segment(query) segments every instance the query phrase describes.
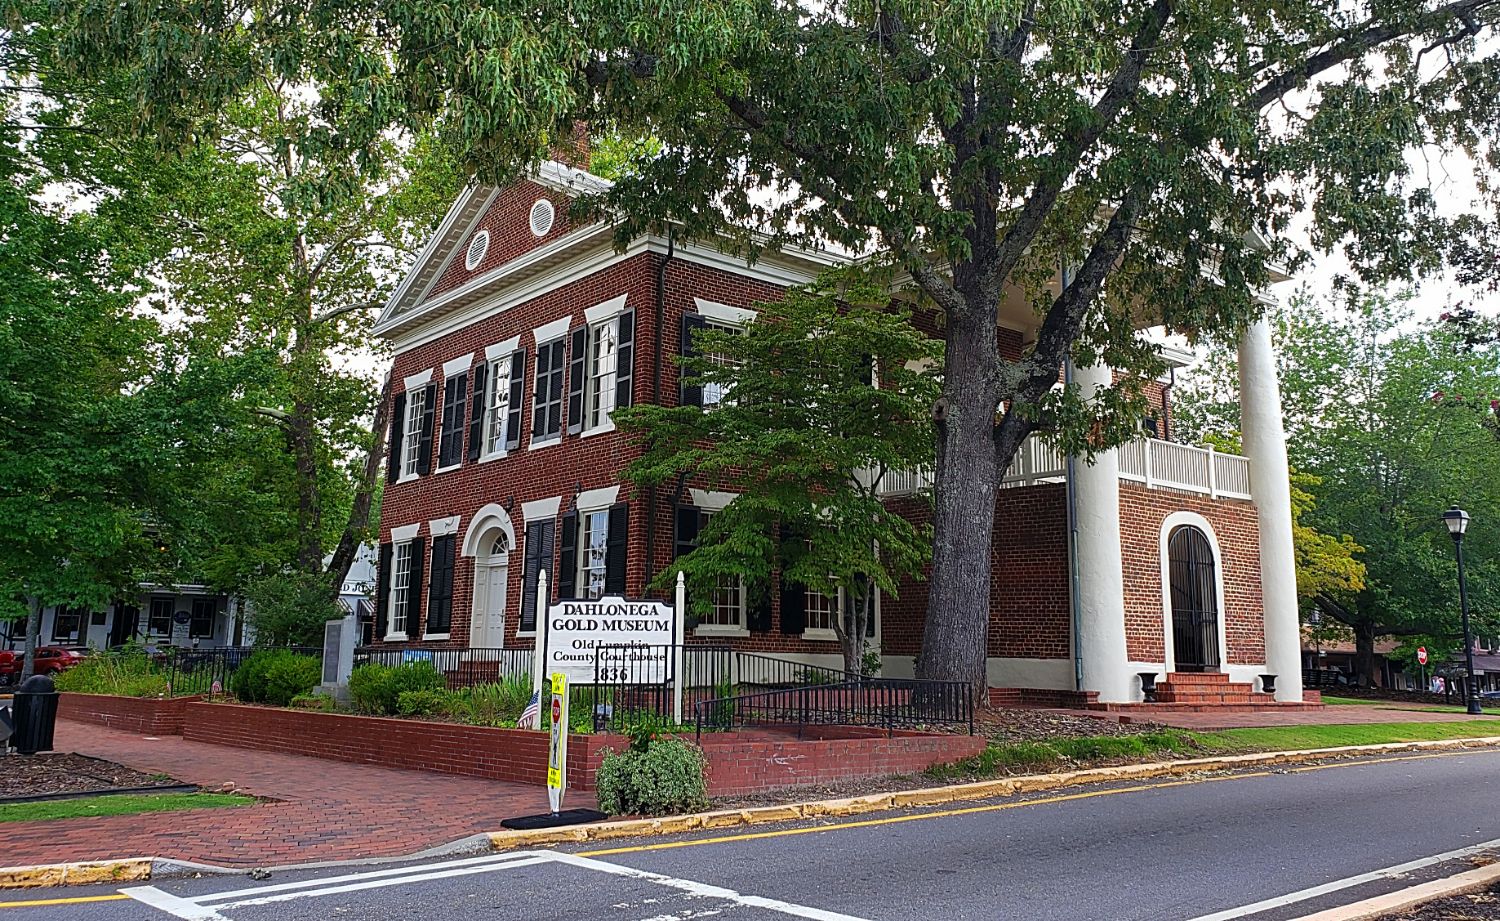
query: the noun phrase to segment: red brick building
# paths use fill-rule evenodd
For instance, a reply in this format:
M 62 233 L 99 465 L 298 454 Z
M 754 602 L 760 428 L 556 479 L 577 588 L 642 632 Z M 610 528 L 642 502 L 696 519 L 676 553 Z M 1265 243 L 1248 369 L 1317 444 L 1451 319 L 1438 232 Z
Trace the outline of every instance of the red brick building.
M 643 595 L 649 581 L 695 538 L 700 522 L 734 497 L 697 488 L 647 490 L 633 497 L 617 477 L 634 449 L 610 421 L 613 407 L 641 402 L 714 404 L 721 394 L 680 385 L 675 361 L 702 326 L 740 326 L 754 319 L 756 305 L 836 264 L 837 256 L 803 251 L 764 253 L 753 265 L 708 246 L 646 234 L 617 251 L 609 223 L 570 220 L 568 196 L 602 187 L 603 179 L 551 161 L 529 179 L 504 189 L 473 187 L 461 195 L 390 301 L 375 330 L 395 351 L 388 473 L 381 513 L 376 642 L 464 648 L 525 648 L 533 642 L 537 573 L 548 571 L 555 598 Z M 1276 397 L 1273 373 L 1269 386 L 1247 387 L 1247 459 L 1172 442 L 1170 391 L 1163 381 L 1142 439 L 1087 463 L 1063 458 L 1039 440 L 1027 443 L 997 501 L 989 678 L 991 687 L 1116 702 L 1141 699 L 1140 672 L 1212 671 L 1246 684 L 1279 673 L 1278 697 L 1300 699 L 1293 597 L 1290 667 L 1267 653 L 1267 622 L 1286 620 L 1281 597 L 1272 616 L 1262 590 L 1268 567 L 1285 566 L 1279 533 L 1291 547 L 1284 478 L 1279 401 L 1268 433 L 1264 400 Z M 840 664 L 829 599 L 785 586 L 780 596 L 757 600 L 733 589 L 722 591 L 688 640 L 723 642 L 813 664 Z M 873 642 L 887 675 L 911 674 L 925 615 L 925 584 L 916 582 L 878 603 Z M 1008 347 L 1019 353 L 1034 332 L 1035 316 L 1018 295 L 999 305 Z M 885 489 L 912 516 L 926 515 L 920 473 L 890 477 Z M 1083 368 L 1072 379 L 1086 391 L 1108 384 L 1109 369 Z M 1263 558 L 1267 508 L 1271 509 L 1272 558 Z M 1248 367 L 1258 367 L 1259 334 L 1251 330 Z M 1269 455 L 1269 477 L 1256 477 L 1256 450 Z M 1274 493 L 1275 448 L 1281 448 L 1282 491 Z

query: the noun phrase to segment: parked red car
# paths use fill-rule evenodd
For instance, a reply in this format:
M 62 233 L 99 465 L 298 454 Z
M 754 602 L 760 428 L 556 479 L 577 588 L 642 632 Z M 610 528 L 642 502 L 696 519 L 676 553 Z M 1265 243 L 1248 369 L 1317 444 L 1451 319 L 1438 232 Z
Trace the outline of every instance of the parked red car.
M 38 647 L 36 651 L 35 674 L 51 674 L 60 672 L 77 664 L 83 658 L 79 653 L 63 647 L 53 646 Z M 22 671 L 24 652 L 3 650 L 0 654 L 0 685 L 10 685 L 16 683 Z

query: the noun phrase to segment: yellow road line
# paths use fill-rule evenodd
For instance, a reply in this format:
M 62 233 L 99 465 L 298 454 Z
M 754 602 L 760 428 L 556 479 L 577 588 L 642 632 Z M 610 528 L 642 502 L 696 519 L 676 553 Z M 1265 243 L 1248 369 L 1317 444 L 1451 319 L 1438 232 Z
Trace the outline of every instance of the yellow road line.
M 810 826 L 740 834 L 602 849 L 580 852 L 578 856 L 591 857 L 642 852 L 851 829 L 872 827 L 924 820 L 1002 811 L 1012 809 L 1220 781 L 1238 780 L 1272 776 L 1275 771 L 1256 771 L 1223 776 L 1203 777 L 1138 785 L 1019 801 L 825 825 Z M 1450 756 L 1474 753 L 1468 750 L 1450 752 L 1396 756 L 1385 758 L 1333 763 L 1293 769 L 1297 772 Z
M 131 897 L 123 894 L 112 894 L 83 897 L 72 897 L 9 902 L 0 902 L 0 909 L 51 906 L 111 901 L 126 900 Z

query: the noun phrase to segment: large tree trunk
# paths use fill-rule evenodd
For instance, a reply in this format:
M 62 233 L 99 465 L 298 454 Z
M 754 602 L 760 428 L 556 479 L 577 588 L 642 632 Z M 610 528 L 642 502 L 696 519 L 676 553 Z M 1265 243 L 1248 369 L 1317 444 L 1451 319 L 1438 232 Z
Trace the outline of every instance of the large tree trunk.
M 1356 674 L 1364 687 L 1377 687 L 1377 670 L 1375 664 L 1375 644 L 1377 637 L 1376 628 L 1373 623 L 1366 622 L 1354 625 L 1356 653 L 1354 662 Z
M 322 572 L 322 530 L 320 485 L 318 481 L 317 443 L 314 407 L 305 399 L 299 397 L 294 402 L 288 425 L 288 436 L 294 459 L 298 498 L 298 542 L 297 561 L 298 569 L 305 573 L 316 574 Z
M 39 644 L 41 617 L 43 606 L 40 597 L 32 597 L 30 603 L 26 625 L 24 657 L 20 678 L 23 681 L 34 673 L 36 650 Z
M 327 572 L 330 577 L 330 589 L 336 598 L 368 529 L 374 494 L 378 486 L 386 442 L 385 433 L 389 419 L 392 385 L 392 376 L 388 373 L 381 389 L 372 423 L 372 430 L 363 468 L 361 481 L 350 508 L 349 517 L 339 542 L 330 559 Z
M 995 444 L 995 413 L 998 406 L 996 375 L 996 322 L 994 305 L 973 301 L 975 309 L 948 317 L 943 395 L 937 407 L 937 443 L 934 497 L 935 544 L 923 640 L 916 671 L 920 678 L 960 681 L 973 685 L 976 701 L 985 699 L 987 642 L 990 613 L 992 539 L 998 474 Z

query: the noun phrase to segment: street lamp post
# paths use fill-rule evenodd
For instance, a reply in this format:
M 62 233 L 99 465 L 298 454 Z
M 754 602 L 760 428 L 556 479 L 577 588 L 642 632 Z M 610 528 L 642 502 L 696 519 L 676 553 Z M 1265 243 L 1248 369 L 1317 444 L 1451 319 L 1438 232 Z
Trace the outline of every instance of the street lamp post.
M 1466 681 L 1467 713 L 1481 716 L 1482 710 L 1473 663 L 1473 641 L 1470 624 L 1462 543 L 1470 518 L 1466 512 L 1454 506 L 1443 513 L 1443 519 L 1454 541 L 1456 555 L 1466 668 Z

